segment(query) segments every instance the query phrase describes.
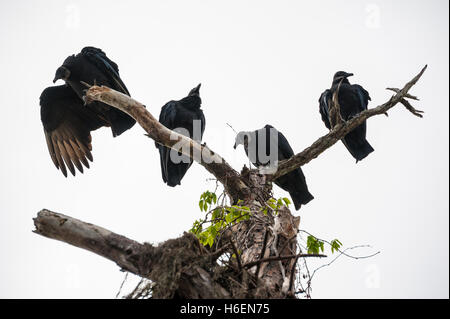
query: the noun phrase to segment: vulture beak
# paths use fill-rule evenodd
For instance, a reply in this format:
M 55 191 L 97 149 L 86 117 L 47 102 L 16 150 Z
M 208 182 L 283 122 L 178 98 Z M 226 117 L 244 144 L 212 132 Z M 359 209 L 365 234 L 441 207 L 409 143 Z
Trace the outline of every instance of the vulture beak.
M 199 95 L 199 90 L 201 86 L 201 82 L 200 84 L 197 85 L 199 86 L 197 86 L 190 91 L 189 95 Z
M 53 84 L 54 83 L 58 80 L 61 79 L 65 81 L 70 77 L 71 72 L 66 67 L 62 66 L 56 70 L 55 76 L 53 80 Z
M 235 143 L 233 147 L 235 150 L 237 148 L 237 144 Z

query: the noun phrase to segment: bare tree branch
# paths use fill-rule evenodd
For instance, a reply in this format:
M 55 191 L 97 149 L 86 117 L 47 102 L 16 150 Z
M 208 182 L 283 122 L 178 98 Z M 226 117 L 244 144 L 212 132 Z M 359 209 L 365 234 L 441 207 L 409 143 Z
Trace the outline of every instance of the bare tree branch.
M 323 152 L 345 136 L 348 133 L 360 125 L 369 118 L 376 115 L 384 114 L 398 103 L 403 103 L 405 97 L 412 97 L 407 93 L 413 85 L 415 85 L 425 71 L 427 67 L 426 65 L 419 73 L 400 90 L 385 103 L 377 107 L 363 111 L 350 120 L 343 123 L 339 123 L 326 135 L 318 139 L 309 147 L 287 160 L 280 162 L 278 168 L 277 172 L 268 178 L 270 180 L 274 180 L 307 163 L 318 156 Z M 407 106 L 408 110 L 415 115 L 422 112 Z
M 301 253 L 301 254 L 282 256 L 274 256 L 260 259 L 253 262 L 249 262 L 249 263 L 243 265 L 244 268 L 250 268 L 256 265 L 266 262 L 278 261 L 290 259 L 305 258 L 311 257 L 318 258 L 323 258 L 327 257 L 326 255 L 322 254 L 307 254 Z
M 210 273 L 202 267 L 202 261 L 206 260 L 209 266 L 213 258 L 192 234 L 186 234 L 179 238 L 165 242 L 157 247 L 146 244 L 142 244 L 95 225 L 78 220 L 69 216 L 42 209 L 34 220 L 35 228 L 34 233 L 53 239 L 59 240 L 90 251 L 113 261 L 123 269 L 156 282 L 160 288 L 155 290 L 153 297 L 158 298 L 172 298 L 175 293 L 182 298 L 230 298 L 229 292 L 213 279 L 214 272 Z M 176 274 L 171 274 L 172 267 Z M 181 259 L 176 259 L 181 255 L 183 255 Z
M 420 99 L 415 96 L 411 95 L 408 93 L 403 96 L 406 98 L 412 99 L 418 101 L 420 101 L 418 100 Z M 393 92 L 399 93 L 400 91 L 400 89 L 396 88 L 386 88 L 386 90 L 395 91 Z
M 33 232 L 46 237 L 64 242 L 92 252 L 113 261 L 121 268 L 140 276 L 145 276 L 138 262 L 129 257 L 144 253 L 144 246 L 137 242 L 103 228 L 68 216 L 43 209 L 38 213 L 37 217 L 33 219 L 36 228 Z
M 421 111 L 414 108 L 410 103 L 410 102 L 403 98 L 400 101 L 405 107 L 408 110 L 414 115 L 421 118 L 424 116 L 420 113 L 424 113 L 424 111 Z
M 170 130 L 159 123 L 147 109 L 140 103 L 128 96 L 103 86 L 99 87 L 95 85 L 87 89 L 86 98 L 87 102 L 94 100 L 103 102 L 121 110 L 133 117 L 144 129 L 150 137 L 158 143 L 171 148 L 176 144 L 191 151 L 184 154 L 192 158 L 203 166 L 221 182 L 234 200 L 244 198 L 248 193 L 248 188 L 238 172 L 233 169 L 224 159 L 205 146 L 198 143 L 187 137 Z M 426 65 L 416 76 L 401 89 L 387 88 L 397 93 L 389 99 L 389 101 L 377 107 L 363 111 L 349 121 L 341 122 L 336 115 L 336 124 L 328 134 L 320 138 L 304 150 L 287 160 L 280 162 L 276 173 L 267 178 L 272 181 L 309 162 L 341 139 L 348 133 L 361 124 L 370 117 L 381 114 L 387 114 L 387 111 L 399 103 L 403 104 L 412 114 L 421 117 L 423 112 L 415 109 L 404 98 L 416 99 L 418 98 L 407 93 L 414 86 L 426 70 Z M 333 95 L 333 100 L 335 103 L 337 97 Z M 334 103 L 337 109 L 340 107 Z
M 156 142 L 171 148 L 175 146 L 181 147 L 180 151 L 185 155 L 189 156 L 203 166 L 223 184 L 227 192 L 231 197 L 235 201 L 248 195 L 249 190 L 247 186 L 241 178 L 239 173 L 232 168 L 220 155 L 212 151 L 204 144 L 202 145 L 190 138 L 169 129 L 162 125 L 148 110 L 145 106 L 126 95 L 104 86 L 99 87 L 94 85 L 89 88 L 86 93 L 86 102 L 95 101 L 100 101 L 110 105 L 128 114 L 136 120 L 143 129 L 147 132 L 147 136 L 151 138 Z
M 342 86 L 343 79 L 341 79 L 336 90 L 335 91 L 332 96 L 331 101 L 327 101 L 331 107 L 330 106 L 329 117 L 329 121 L 332 128 L 333 128 L 338 124 L 344 123 L 344 119 L 342 117 L 340 109 L 339 99 L 339 95 L 341 84 Z

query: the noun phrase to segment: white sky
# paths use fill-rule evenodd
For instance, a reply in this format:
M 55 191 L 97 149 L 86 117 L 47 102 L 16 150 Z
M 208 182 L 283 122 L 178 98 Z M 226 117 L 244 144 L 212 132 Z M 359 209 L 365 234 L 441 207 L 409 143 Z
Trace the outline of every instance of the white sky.
M 368 122 L 368 139 L 376 151 L 357 165 L 340 142 L 303 168 L 314 200 L 300 210 L 302 228 L 324 239 L 339 238 L 346 247 L 368 243 L 374 247 L 352 252 L 359 255 L 382 251 L 376 257 L 364 260 L 340 259 L 330 267 L 322 269 L 313 280 L 314 298 L 449 298 L 449 197 L 448 168 L 449 160 L 448 1 L 211 1 L 73 2 L 51 1 L 0 2 L 0 77 L 2 118 L 0 129 L 2 156 L 0 162 L 0 298 L 114 298 L 124 277 L 115 264 L 89 252 L 33 234 L 33 218 L 40 209 L 46 208 L 96 224 L 139 241 L 157 243 L 180 235 L 202 216 L 197 205 L 200 194 L 206 190 L 214 190 L 215 183 L 207 180 L 211 176 L 197 163 L 189 170 L 180 187 L 170 188 L 162 183 L 157 150 L 138 125 L 115 140 L 107 128 L 93 132 L 93 164 L 85 173 L 66 179 L 53 165 L 48 154 L 40 120 L 38 98 L 43 88 L 50 86 L 56 69 L 68 55 L 79 52 L 86 44 L 100 47 L 119 65 L 121 76 L 134 98 L 144 103 L 156 117 L 166 101 L 182 98 L 200 82 L 206 123 L 204 141 L 237 169 L 248 163 L 243 150 L 233 151 L 234 135 L 227 122 L 237 130 L 254 130 L 270 123 L 284 133 L 297 153 L 327 132 L 320 118 L 317 101 L 322 91 L 330 86 L 333 72 L 343 70 L 356 74 L 350 80 L 364 86 L 373 98 L 369 108 L 384 102 L 392 95 L 384 88 L 403 86 L 427 63 L 430 67 L 411 92 L 422 99 L 412 104 L 426 112 L 423 120 L 415 117 L 400 106 L 390 112 L 390 117 L 379 116 Z M 327 261 L 310 261 L 311 270 Z M 275 188 L 275 196 L 288 196 L 282 189 Z

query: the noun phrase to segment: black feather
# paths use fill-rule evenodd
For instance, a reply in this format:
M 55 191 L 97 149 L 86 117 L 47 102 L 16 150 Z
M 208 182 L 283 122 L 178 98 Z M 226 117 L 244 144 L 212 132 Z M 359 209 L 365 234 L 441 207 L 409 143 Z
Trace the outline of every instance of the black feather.
M 100 49 L 92 47 L 85 47 L 79 54 L 70 56 L 66 58 L 61 67 L 57 70 L 55 79 L 60 78 L 61 72 L 57 72 L 62 68 L 70 72 L 70 76 L 64 80 L 77 94 L 81 99 L 84 96 L 86 88 L 81 82 L 91 84 L 103 85 L 125 94 L 130 95 L 128 90 L 119 75 L 119 70 L 117 64 L 108 58 L 104 52 Z M 89 107 L 96 109 L 110 124 L 113 136 L 117 136 L 129 129 L 135 124 L 135 120 L 127 114 L 106 104 L 98 102 Z
M 349 120 L 361 112 L 367 109 L 370 98 L 369 94 L 362 86 L 355 84 L 351 85 L 346 76 L 347 73 L 341 71 L 334 74 L 332 87 L 324 91 L 319 98 L 319 108 L 323 122 L 328 129 L 331 129 L 329 118 L 329 110 L 332 96 L 339 88 L 338 95 L 338 99 L 341 115 L 345 121 Z M 367 125 L 365 120 L 361 125 L 357 127 L 346 135 L 342 140 L 343 143 L 350 153 L 356 160 L 358 162 L 370 154 L 374 150 L 366 139 L 366 135 Z
M 61 170 L 66 177 L 67 175 L 66 165 L 74 176 L 75 174 L 75 167 L 81 172 L 83 172 L 82 163 L 89 169 L 88 159 L 92 161 L 90 132 L 104 126 L 110 125 L 90 107 L 85 107 L 82 101 L 74 91 L 66 85 L 45 88 L 40 97 L 41 115 L 41 119 L 48 148 L 51 158 L 57 168 Z
M 239 136 L 243 133 L 250 137 L 244 140 L 244 149 L 251 162 L 257 167 L 265 166 L 269 164 L 268 160 L 275 150 L 277 153 L 276 159 L 279 161 L 291 158 L 294 154 L 292 149 L 285 136 L 271 125 L 267 125 L 263 128 L 252 132 L 242 132 L 238 134 L 236 145 L 238 142 Z M 274 182 L 278 186 L 289 193 L 297 211 L 302 205 L 306 204 L 314 198 L 308 189 L 305 177 L 301 168 L 298 168 L 278 178 Z M 265 154 L 268 158 L 263 158 L 260 156 Z M 265 151 L 261 147 L 265 147 Z M 255 154 L 251 154 L 254 150 Z
M 197 90 L 192 92 L 186 97 L 178 101 L 170 101 L 163 106 L 160 113 L 159 122 L 168 128 L 176 131 L 181 129 L 185 132 L 178 132 L 190 137 L 198 142 L 202 139 L 205 128 L 206 121 L 202 110 L 200 109 L 201 105 L 201 99 Z M 163 181 L 168 185 L 173 187 L 180 184 L 182 179 L 192 164 L 192 160 L 190 158 L 164 146 L 154 143 L 159 150 L 160 154 L 161 168 Z M 200 121 L 200 132 L 195 132 L 198 136 L 194 136 L 194 120 Z M 182 160 L 176 163 L 171 159 L 171 154 L 175 157 Z

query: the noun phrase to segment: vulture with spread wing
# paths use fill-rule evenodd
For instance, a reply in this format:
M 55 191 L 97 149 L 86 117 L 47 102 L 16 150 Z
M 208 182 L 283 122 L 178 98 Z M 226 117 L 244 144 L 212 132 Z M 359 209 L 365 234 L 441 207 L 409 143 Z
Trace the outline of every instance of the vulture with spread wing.
M 56 167 L 67 177 L 67 167 L 74 176 L 76 168 L 83 173 L 83 165 L 89 169 L 89 161 L 93 160 L 91 152 L 92 148 L 90 132 L 104 126 L 111 127 L 114 138 L 130 128 L 135 124 L 135 120 L 125 113 L 101 102 L 93 102 L 85 105 L 83 97 L 86 87 L 82 82 L 90 84 L 104 85 L 128 95 L 130 94 L 120 77 L 117 64 L 110 60 L 102 50 L 92 47 L 84 47 L 80 54 L 69 56 L 57 70 L 53 82 L 61 79 L 65 81 L 64 85 L 49 87 L 44 90 L 40 96 L 41 118 L 50 155 Z

